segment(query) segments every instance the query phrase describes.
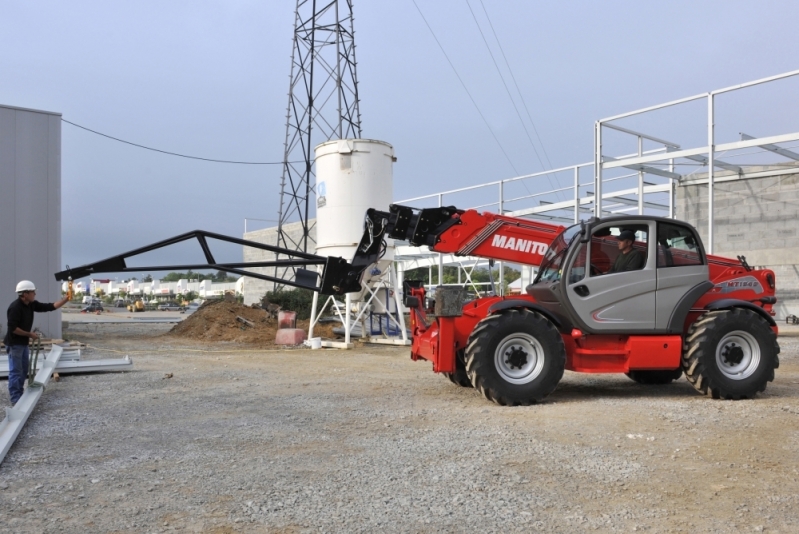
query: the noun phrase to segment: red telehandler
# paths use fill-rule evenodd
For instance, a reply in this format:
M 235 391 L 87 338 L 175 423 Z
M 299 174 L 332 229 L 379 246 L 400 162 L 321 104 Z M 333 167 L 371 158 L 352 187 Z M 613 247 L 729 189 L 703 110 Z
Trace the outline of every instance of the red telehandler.
M 335 295 L 360 291 L 363 272 L 384 254 L 386 236 L 439 252 L 539 266 L 538 274 L 523 296 L 483 296 L 467 301 L 462 287 L 440 286 L 429 296 L 421 281 L 404 281 L 404 304 L 411 310 L 412 359 L 432 361 L 434 371 L 446 374 L 454 383 L 477 388 L 486 398 L 502 405 L 527 405 L 541 401 L 555 389 L 565 370 L 593 373 L 622 373 L 643 384 L 666 384 L 684 375 L 700 393 L 727 399 L 751 398 L 765 389 L 779 365 L 776 323 L 771 309 L 776 302 L 774 273 L 767 269 L 752 269 L 741 256 L 736 260 L 707 255 L 695 229 L 683 221 L 642 215 L 590 219 L 569 227 L 451 207 L 421 209 L 392 205 L 388 212 L 367 210 L 364 234 L 351 261 L 295 251 L 198 230 L 90 264 L 56 273 L 56 280 L 69 280 L 103 272 L 214 269 Z M 196 238 L 206 259 L 206 264 L 128 267 L 128 258 Z M 211 252 L 209 239 L 267 250 L 286 258 L 257 262 L 220 263 Z M 615 272 L 622 233 L 632 241 L 632 252 L 640 257 L 635 270 Z M 244 270 L 252 267 L 275 268 L 275 276 Z
M 593 373 L 625 373 L 640 384 L 666 384 L 684 374 L 699 392 L 726 399 L 750 398 L 764 390 L 778 366 L 777 326 L 771 309 L 776 302 L 774 272 L 766 269 L 752 269 L 741 256 L 737 261 L 706 254 L 696 230 L 691 225 L 671 219 L 648 216 L 597 217 L 568 227 L 494 214 L 446 207 L 419 210 L 392 204 L 388 213 L 370 210 L 360 251 L 388 236 L 439 252 L 541 266 L 535 279 L 526 289 L 526 295 L 508 297 L 486 296 L 467 301 L 461 287 L 439 286 L 431 299 L 420 281 L 404 281 L 404 303 L 411 311 L 412 359 L 432 361 L 434 371 L 444 373 L 456 384 L 476 387 L 486 398 L 502 405 L 525 405 L 541 401 L 555 389 L 565 370 Z M 620 233 L 634 234 L 633 250 L 642 258 L 640 269 L 616 272 L 611 268 L 620 252 Z

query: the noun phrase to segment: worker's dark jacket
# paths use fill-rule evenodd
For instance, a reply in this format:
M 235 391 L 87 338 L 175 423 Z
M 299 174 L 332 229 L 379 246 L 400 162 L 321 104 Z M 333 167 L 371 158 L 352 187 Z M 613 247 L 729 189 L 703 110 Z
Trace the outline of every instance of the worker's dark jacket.
M 621 253 L 616 258 L 612 267 L 609 272 L 613 272 L 614 273 L 642 269 L 644 265 L 644 257 L 642 253 L 635 249 L 633 249 L 626 254 Z
M 8 330 L 4 339 L 5 346 L 22 345 L 29 345 L 29 338 L 26 336 L 21 336 L 12 334 L 18 327 L 24 331 L 31 332 L 34 319 L 34 312 L 50 312 L 56 309 L 53 303 L 41 303 L 35 300 L 26 306 L 22 300 L 18 298 L 9 307 L 7 311 Z

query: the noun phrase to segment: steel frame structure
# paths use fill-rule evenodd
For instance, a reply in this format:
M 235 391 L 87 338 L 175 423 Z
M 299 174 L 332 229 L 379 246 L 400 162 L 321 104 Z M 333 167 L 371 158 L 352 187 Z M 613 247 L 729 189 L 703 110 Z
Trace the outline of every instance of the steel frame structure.
M 413 206 L 418 204 L 444 206 L 450 203 L 451 196 L 479 190 L 482 198 L 494 198 L 498 200 L 468 207 L 472 209 L 485 209 L 507 215 L 548 220 L 566 224 L 577 223 L 582 217 L 614 215 L 632 211 L 640 214 L 655 212 L 671 218 L 675 216 L 674 196 L 676 183 L 709 183 L 709 213 L 713 211 L 713 184 L 717 181 L 797 173 L 795 165 L 784 169 L 754 172 L 719 158 L 718 153 L 757 147 L 793 161 L 799 161 L 799 153 L 780 147 L 781 143 L 799 141 L 799 132 L 758 138 L 742 133 L 740 141 L 715 145 L 714 100 L 717 95 L 784 79 L 799 75 L 797 70 L 601 119 L 594 124 L 594 161 L 401 200 L 396 203 Z M 701 99 L 708 100 L 707 123 L 708 145 L 686 149 L 676 143 L 614 124 L 617 120 Z M 457 266 L 465 275 L 479 263 L 485 263 L 485 259 L 438 254 L 398 244 L 395 257 L 401 284 L 405 270 L 438 265 L 438 280 L 442 280 L 444 265 Z M 511 197 L 506 194 L 509 184 L 539 180 L 548 176 L 564 174 L 571 179 L 571 185 L 540 192 Z M 636 153 L 611 156 L 603 152 L 602 137 L 603 129 L 610 129 L 637 138 L 638 146 Z M 696 179 L 691 173 L 681 174 L 675 170 L 681 160 L 708 167 L 708 177 Z M 707 252 L 713 252 L 713 218 L 711 214 L 708 223 Z M 637 186 L 611 190 L 615 183 L 637 177 Z M 605 176 L 610 168 L 633 172 L 615 176 Z M 568 200 L 543 200 L 556 194 L 568 194 Z M 662 145 L 657 149 L 643 150 L 644 141 Z M 499 289 L 503 287 L 503 265 L 499 262 Z M 593 180 L 589 182 L 580 182 L 590 168 Z M 666 203 L 650 197 L 665 194 L 669 197 Z M 529 206 L 534 201 L 540 202 L 538 206 Z M 722 169 L 723 175 L 713 169 Z
M 286 119 L 286 132 L 281 182 L 277 245 L 287 249 L 307 252 L 310 235 L 310 204 L 314 178 L 314 146 L 331 139 L 361 138 L 361 120 L 359 108 L 353 23 L 352 0 L 298 0 L 296 6 L 288 105 Z M 301 221 L 302 233 L 297 239 L 284 232 L 283 225 L 297 220 Z
M 649 174 L 669 178 L 669 188 L 673 189 L 674 183 L 685 180 L 687 176 L 675 172 L 675 163 L 681 160 L 699 163 L 707 167 L 708 203 L 708 221 L 706 247 L 708 253 L 713 253 L 714 237 L 714 185 L 718 175 L 736 179 L 757 177 L 763 173 L 747 173 L 746 169 L 718 158 L 716 154 L 725 152 L 728 159 L 736 151 L 748 148 L 757 147 L 791 160 L 799 160 L 799 154 L 778 146 L 779 143 L 799 141 L 799 132 L 758 138 L 742 133 L 740 141 L 716 144 L 715 119 L 715 102 L 718 95 L 798 76 L 799 70 L 789 72 L 695 95 L 601 119 L 596 122 L 594 128 L 594 186 L 597 193 L 597 200 L 594 204 L 594 215 L 603 213 L 602 200 L 607 197 L 603 194 L 603 185 L 607 182 L 602 171 L 617 168 L 637 170 L 638 180 L 638 211 L 642 214 L 645 190 L 644 174 Z M 706 100 L 707 112 L 706 125 L 708 145 L 686 149 L 675 143 L 613 124 L 615 121 L 698 100 Z M 611 157 L 603 153 L 603 131 L 606 127 L 638 138 L 638 154 Z M 660 144 L 662 148 L 645 153 L 642 149 L 644 140 Z M 796 167 L 778 171 L 768 171 L 769 176 L 785 173 L 796 173 Z M 717 168 L 727 172 L 724 176 Z

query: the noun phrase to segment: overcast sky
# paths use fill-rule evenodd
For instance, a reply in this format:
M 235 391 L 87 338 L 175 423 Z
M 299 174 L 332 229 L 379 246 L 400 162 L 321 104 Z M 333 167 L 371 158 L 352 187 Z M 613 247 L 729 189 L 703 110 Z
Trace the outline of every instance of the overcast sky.
M 255 161 L 282 160 L 295 1 L 82 1 L 0 0 L 0 104 L 61 112 L 66 119 L 122 139 L 170 151 L 210 158 Z M 543 164 L 558 167 L 592 160 L 592 122 L 606 116 L 799 68 L 799 1 L 537 1 L 469 0 L 484 32 L 490 32 L 483 2 L 531 115 L 549 160 Z M 354 2 L 363 137 L 387 141 L 395 147 L 394 198 L 399 199 L 543 170 L 521 125 L 527 114 L 517 116 L 465 0 L 415 0 L 508 155 L 509 163 L 450 67 L 412 0 L 382 1 Z M 245 218 L 277 219 L 281 168 L 207 163 L 152 153 L 62 125 L 63 262 L 70 265 L 83 264 L 195 228 L 241 236 Z M 743 127 L 760 136 L 799 130 L 798 84 L 786 83 L 745 99 L 720 102 L 719 131 L 731 141 Z M 659 118 L 650 127 L 653 134 L 680 136 L 687 147 L 703 138 L 704 113 L 700 107 L 690 114 Z M 491 33 L 485 33 L 496 57 L 501 53 Z

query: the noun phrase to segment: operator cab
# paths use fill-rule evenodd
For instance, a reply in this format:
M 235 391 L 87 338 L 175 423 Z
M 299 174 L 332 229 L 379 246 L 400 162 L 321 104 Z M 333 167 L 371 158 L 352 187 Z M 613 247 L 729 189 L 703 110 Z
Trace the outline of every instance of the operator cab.
M 685 317 L 693 304 L 710 286 L 707 259 L 696 230 L 688 224 L 670 219 L 647 216 L 594 219 L 569 227 L 555 239 L 546 254 L 534 283 L 527 287 L 527 292 L 560 322 L 562 332 L 577 328 L 587 333 L 661 333 L 682 332 Z

